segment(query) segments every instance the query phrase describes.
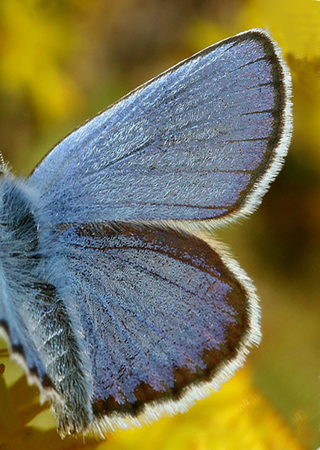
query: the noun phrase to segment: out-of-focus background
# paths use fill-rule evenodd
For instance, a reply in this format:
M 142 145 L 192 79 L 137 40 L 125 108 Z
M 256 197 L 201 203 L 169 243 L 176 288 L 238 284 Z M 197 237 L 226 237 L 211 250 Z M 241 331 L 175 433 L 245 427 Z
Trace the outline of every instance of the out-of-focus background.
M 27 175 L 54 144 L 82 122 L 143 82 L 197 51 L 219 40 L 253 27 L 268 28 L 281 47 L 293 77 L 294 133 L 286 164 L 256 213 L 251 218 L 218 233 L 256 284 L 261 301 L 263 340 L 259 348 L 253 350 L 246 365 L 220 392 L 197 404 L 190 412 L 135 431 L 122 431 L 112 435 L 106 443 L 69 439 L 62 441 L 56 434 L 50 414 L 38 405 L 35 388 L 27 387 L 21 370 L 0 352 L 0 396 L 0 449 L 52 448 L 165 449 L 316 449 L 320 444 L 320 201 L 320 1 L 312 0 L 81 0 L 0 0 L 0 151 L 15 173 Z

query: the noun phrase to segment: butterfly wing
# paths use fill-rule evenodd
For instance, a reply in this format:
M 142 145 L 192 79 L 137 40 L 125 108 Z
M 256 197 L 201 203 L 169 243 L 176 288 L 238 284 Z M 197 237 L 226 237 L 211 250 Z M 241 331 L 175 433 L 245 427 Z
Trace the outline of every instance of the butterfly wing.
M 166 222 L 143 226 L 140 221 L 173 221 L 189 219 L 220 221 L 249 212 L 257 205 L 280 166 L 289 144 L 290 132 L 290 81 L 278 48 L 264 31 L 252 30 L 214 45 L 176 66 L 138 89 L 76 130 L 55 147 L 31 175 L 28 182 L 42 196 L 34 207 L 41 252 L 41 274 L 47 286 L 54 286 L 55 296 L 63 307 L 63 325 L 76 345 L 66 346 L 72 357 L 52 359 L 51 351 L 44 350 L 42 360 L 59 365 L 59 373 L 53 370 L 50 379 L 61 397 L 54 406 L 61 434 L 82 431 L 94 423 L 98 431 L 125 425 L 127 416 L 132 423 L 140 423 L 140 418 L 153 419 L 164 411 L 184 410 L 194 399 L 204 396 L 210 387 L 216 387 L 233 373 L 243 360 L 249 346 L 259 341 L 258 307 L 252 284 L 235 262 L 195 235 L 171 229 Z M 77 412 L 84 402 L 85 409 Z
M 126 225 L 73 225 L 63 231 L 59 239 L 59 246 L 65 249 L 59 264 L 61 268 L 61 291 L 65 291 L 65 305 L 82 325 L 81 333 L 85 338 L 86 351 L 92 366 L 84 369 L 92 376 L 93 392 L 91 400 L 97 430 L 126 426 L 128 419 L 133 424 L 140 424 L 141 418 L 154 419 L 163 411 L 171 412 L 185 410 L 194 400 L 207 394 L 211 387 L 217 388 L 240 365 L 249 346 L 259 341 L 258 325 L 255 321 L 257 316 L 257 306 L 252 287 L 240 269 L 234 263 L 231 269 L 211 246 L 196 236 L 162 228 Z M 73 287 L 67 294 L 65 286 Z
M 267 33 L 261 30 L 252 30 L 221 42 L 184 61 L 136 90 L 74 131 L 54 148 L 35 170 L 29 181 L 40 187 L 43 198 L 50 206 L 52 224 L 93 221 L 159 220 L 230 218 L 235 215 L 250 212 L 257 203 L 278 171 L 289 144 L 290 132 L 290 81 L 279 50 Z

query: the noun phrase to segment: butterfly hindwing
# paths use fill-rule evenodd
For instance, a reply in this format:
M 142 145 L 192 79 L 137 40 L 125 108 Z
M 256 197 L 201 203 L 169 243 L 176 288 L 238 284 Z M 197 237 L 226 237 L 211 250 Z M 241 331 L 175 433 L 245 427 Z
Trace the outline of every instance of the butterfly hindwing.
M 61 280 L 61 284 L 72 286 L 72 292 L 64 300 L 68 310 L 76 301 L 77 307 L 73 314 L 82 325 L 81 333 L 85 338 L 85 347 L 90 356 L 93 393 L 91 400 L 94 413 L 98 421 L 105 416 L 114 427 L 126 416 L 132 419 L 153 405 L 158 400 L 169 403 L 171 410 L 175 409 L 173 402 L 189 392 L 189 402 L 200 396 L 201 386 L 211 385 L 217 387 L 222 381 L 218 375 L 221 368 L 229 365 L 229 373 L 236 369 L 239 352 L 243 356 L 248 346 L 258 342 L 260 336 L 251 322 L 251 314 L 257 307 L 253 293 L 230 270 L 215 250 L 203 240 L 193 235 L 162 228 L 128 225 L 89 224 L 85 225 L 72 225 L 62 232 L 58 242 L 65 248 L 60 264 L 65 275 Z

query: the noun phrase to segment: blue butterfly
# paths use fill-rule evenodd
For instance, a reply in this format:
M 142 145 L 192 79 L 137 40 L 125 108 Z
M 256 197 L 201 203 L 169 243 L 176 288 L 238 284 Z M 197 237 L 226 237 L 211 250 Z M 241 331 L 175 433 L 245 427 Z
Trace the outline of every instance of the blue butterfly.
M 245 273 L 207 231 L 251 213 L 258 205 L 282 166 L 291 139 L 291 79 L 279 48 L 265 30 L 253 29 L 217 43 L 175 66 L 140 87 L 74 131 L 57 145 L 35 169 L 28 179 L 14 178 L 3 163 L 0 176 L 0 329 L 8 343 L 12 356 L 26 371 L 29 381 L 38 385 L 43 399 L 50 399 L 60 435 L 93 432 L 99 434 L 156 419 L 163 414 L 184 411 L 195 401 L 218 389 L 243 363 L 250 347 L 259 343 L 260 337 L 258 300 L 252 283 Z

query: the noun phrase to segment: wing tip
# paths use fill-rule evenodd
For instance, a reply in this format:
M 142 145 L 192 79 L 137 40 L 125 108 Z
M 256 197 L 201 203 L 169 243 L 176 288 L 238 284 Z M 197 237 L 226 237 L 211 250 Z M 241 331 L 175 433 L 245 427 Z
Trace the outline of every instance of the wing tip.
M 282 168 L 289 149 L 293 131 L 293 115 L 292 111 L 293 107 L 292 98 L 292 78 L 287 64 L 284 59 L 282 50 L 278 44 L 273 38 L 268 30 L 261 28 L 253 28 L 248 30 L 241 32 L 236 35 L 219 42 L 218 44 L 232 40 L 238 37 L 249 38 L 250 36 L 271 46 L 273 54 L 276 60 L 280 78 L 282 97 L 280 102 L 281 120 L 279 135 L 277 140 L 277 144 L 273 149 L 273 155 L 268 167 L 259 180 L 256 181 L 251 193 L 249 193 L 241 207 L 229 215 L 218 218 L 201 220 L 193 224 L 189 228 L 213 231 L 217 228 L 246 217 L 253 213 L 260 205 L 264 196 L 279 173 Z

